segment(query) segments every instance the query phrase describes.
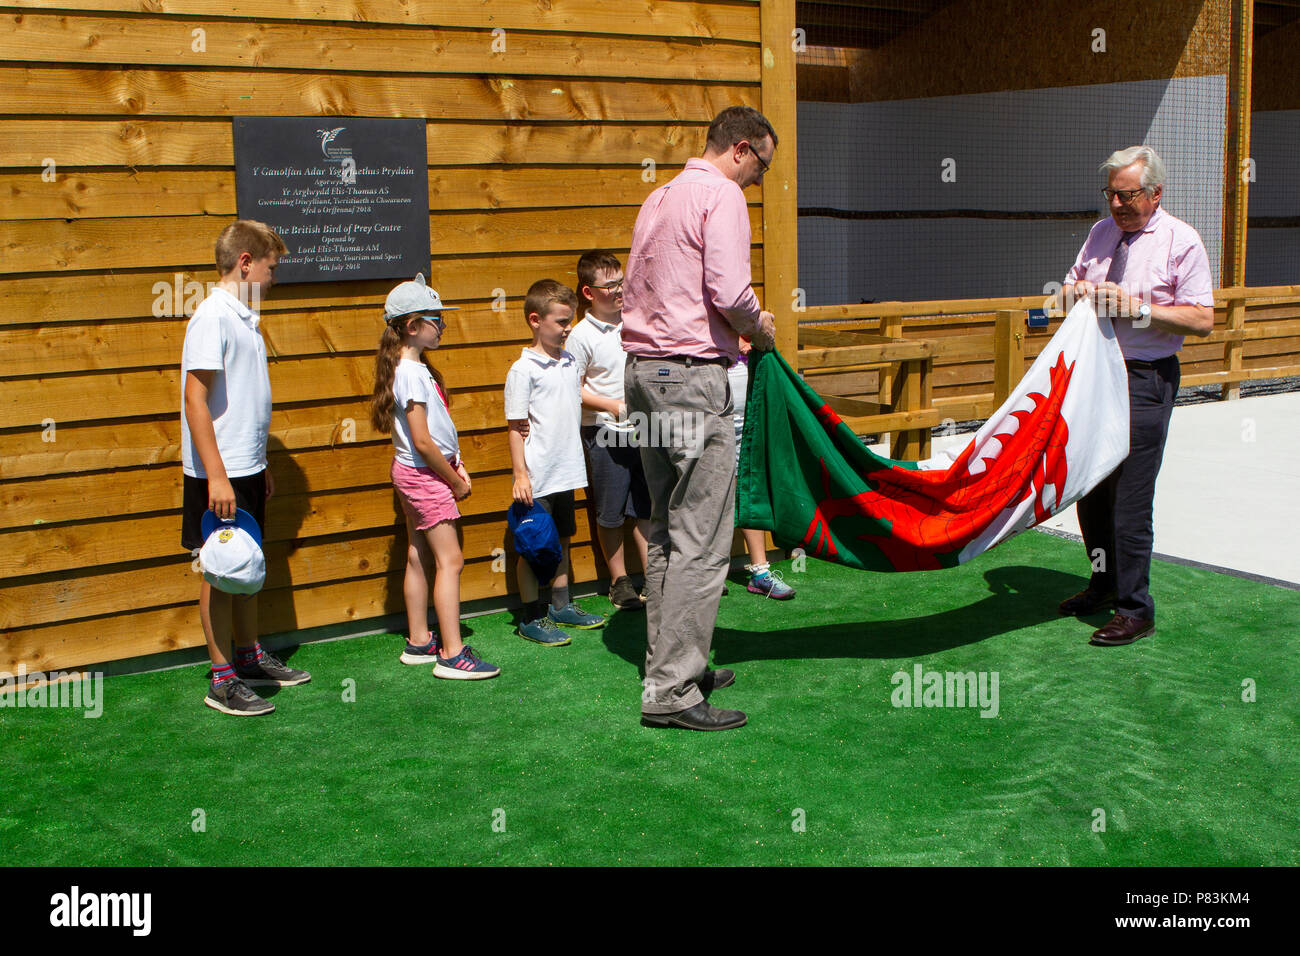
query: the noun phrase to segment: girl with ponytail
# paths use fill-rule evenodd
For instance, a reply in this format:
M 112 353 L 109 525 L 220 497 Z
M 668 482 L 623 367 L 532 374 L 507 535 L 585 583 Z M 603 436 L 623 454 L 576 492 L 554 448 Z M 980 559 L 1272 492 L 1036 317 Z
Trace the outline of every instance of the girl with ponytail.
M 409 634 L 401 662 L 414 665 L 433 663 L 436 678 L 475 680 L 496 677 L 500 670 L 480 659 L 472 648 L 460 640 L 460 576 L 464 563 L 455 522 L 461 517 L 456 502 L 469 496 L 472 482 L 460 458 L 457 431 L 451 418 L 444 380 L 424 354 L 438 348 L 445 326 L 443 313 L 457 307 L 444 307 L 437 292 L 427 286 L 422 274 L 411 281 L 399 284 L 386 298 L 383 330 L 378 350 L 371 418 L 376 429 L 392 435 L 395 453 L 390 473 L 407 521 L 408 543 L 404 590 Z M 434 578 L 433 601 L 439 632 L 428 630 L 429 578 Z

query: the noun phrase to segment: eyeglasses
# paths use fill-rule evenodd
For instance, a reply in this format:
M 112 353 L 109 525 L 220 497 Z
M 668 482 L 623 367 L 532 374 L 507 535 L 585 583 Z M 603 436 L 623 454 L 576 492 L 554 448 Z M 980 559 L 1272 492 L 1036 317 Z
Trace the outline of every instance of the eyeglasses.
M 1130 190 L 1117 190 L 1106 187 L 1101 190 L 1108 203 L 1117 196 L 1123 204 L 1131 204 L 1138 196 L 1146 193 L 1146 189 L 1142 188 Z
M 770 163 L 766 161 L 760 156 L 758 152 L 750 142 L 746 141 L 741 141 L 748 147 L 749 151 L 759 163 L 761 168 L 760 175 L 764 175 L 770 168 Z
M 421 314 L 420 318 L 435 324 L 439 331 L 444 331 L 446 326 L 444 320 L 441 315 L 427 314 Z
M 625 279 L 621 279 L 616 281 L 601 285 L 593 285 L 591 288 L 615 293 L 622 292 Z

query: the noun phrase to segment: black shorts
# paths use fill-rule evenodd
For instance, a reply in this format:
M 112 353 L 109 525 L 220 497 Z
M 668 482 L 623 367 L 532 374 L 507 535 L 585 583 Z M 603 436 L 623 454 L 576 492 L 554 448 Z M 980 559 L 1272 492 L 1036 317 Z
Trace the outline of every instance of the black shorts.
M 651 515 L 651 501 L 640 458 L 640 449 L 627 440 L 628 436 L 607 431 L 604 441 L 600 438 L 601 426 L 582 426 L 581 434 L 588 465 L 589 476 L 588 497 L 594 505 L 598 525 L 607 528 L 621 528 L 629 517 L 648 519 Z
M 201 548 L 204 542 L 201 530 L 202 517 L 208 509 L 208 480 L 183 474 L 182 547 L 191 552 Z M 265 540 L 266 473 L 264 469 L 256 474 L 229 479 L 235 494 L 236 506 L 253 515 Z
M 576 533 L 575 496 L 573 490 L 568 490 L 533 499 L 551 516 L 556 526 L 558 536 L 562 539 L 569 539 Z

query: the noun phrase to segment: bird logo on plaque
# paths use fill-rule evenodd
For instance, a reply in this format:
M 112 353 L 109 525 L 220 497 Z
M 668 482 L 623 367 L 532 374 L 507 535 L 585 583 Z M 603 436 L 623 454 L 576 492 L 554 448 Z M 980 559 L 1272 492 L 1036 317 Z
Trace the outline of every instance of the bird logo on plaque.
M 316 134 L 321 137 L 321 147 L 323 155 L 328 159 L 336 161 L 351 157 L 352 153 L 350 148 L 341 146 L 329 146 L 341 133 L 345 131 L 347 127 L 340 127 L 329 130 L 317 129 Z

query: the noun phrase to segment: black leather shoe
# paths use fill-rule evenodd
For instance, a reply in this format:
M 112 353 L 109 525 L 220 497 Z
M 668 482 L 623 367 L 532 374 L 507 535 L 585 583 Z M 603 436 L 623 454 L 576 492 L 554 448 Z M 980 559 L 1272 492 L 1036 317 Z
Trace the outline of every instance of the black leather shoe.
M 1090 643 L 1101 646 L 1120 646 L 1130 644 L 1155 632 L 1155 624 L 1153 620 L 1136 618 L 1117 613 L 1107 624 L 1094 633 Z
M 1115 591 L 1100 592 L 1089 589 L 1085 590 L 1061 602 L 1059 606 L 1059 611 L 1062 615 L 1071 616 L 1086 616 L 1104 610 L 1112 608 L 1117 596 Z
M 747 716 L 741 711 L 714 708 L 706 702 L 702 702 L 692 707 L 672 714 L 642 714 L 642 725 L 649 727 L 677 727 L 700 731 L 719 731 L 742 727 L 747 721 Z
M 716 690 L 731 686 L 735 681 L 735 674 L 733 670 L 723 668 L 712 670 L 707 670 L 701 678 L 697 681 L 697 685 L 706 697 Z

